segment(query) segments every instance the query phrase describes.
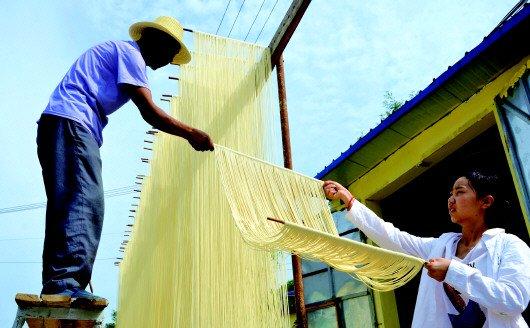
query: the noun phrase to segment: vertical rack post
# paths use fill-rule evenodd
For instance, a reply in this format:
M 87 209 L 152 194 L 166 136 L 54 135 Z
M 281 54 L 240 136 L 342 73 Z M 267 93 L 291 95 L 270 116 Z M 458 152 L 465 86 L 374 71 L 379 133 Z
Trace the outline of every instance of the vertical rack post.
M 276 69 L 278 85 L 278 91 L 280 111 L 280 116 L 282 139 L 284 163 L 284 168 L 293 169 L 292 161 L 290 138 L 287 103 L 285 81 L 285 77 L 283 56 L 281 54 L 276 63 Z M 292 258 L 293 277 L 295 293 L 295 304 L 298 328 L 307 328 L 308 326 L 304 297 L 302 277 L 302 269 L 301 258 L 293 253 Z

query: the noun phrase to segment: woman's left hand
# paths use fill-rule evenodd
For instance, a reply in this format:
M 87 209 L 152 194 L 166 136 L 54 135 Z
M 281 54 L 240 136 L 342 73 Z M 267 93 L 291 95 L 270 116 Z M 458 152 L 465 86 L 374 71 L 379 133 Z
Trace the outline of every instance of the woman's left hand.
M 425 266 L 428 271 L 428 275 L 432 278 L 436 280 L 441 282 L 445 279 L 451 260 L 443 258 L 433 258 L 435 259 L 430 259 L 425 265 Z

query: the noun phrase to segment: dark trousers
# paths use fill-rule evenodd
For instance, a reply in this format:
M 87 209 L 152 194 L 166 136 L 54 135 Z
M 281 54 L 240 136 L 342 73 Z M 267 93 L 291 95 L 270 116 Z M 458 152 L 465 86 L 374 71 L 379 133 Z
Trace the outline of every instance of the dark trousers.
M 104 204 L 99 147 L 91 133 L 79 123 L 68 119 L 50 115 L 43 115 L 39 121 L 37 138 L 38 156 L 41 165 L 47 199 L 45 237 L 44 241 L 42 278 L 43 288 L 41 293 L 46 294 L 60 293 L 69 290 L 85 289 L 89 282 L 101 234 L 104 212 Z

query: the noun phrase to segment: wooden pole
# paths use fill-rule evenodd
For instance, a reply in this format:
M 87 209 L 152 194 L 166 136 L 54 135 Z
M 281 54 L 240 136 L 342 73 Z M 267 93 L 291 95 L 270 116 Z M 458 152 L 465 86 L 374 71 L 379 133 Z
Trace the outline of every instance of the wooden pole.
M 292 162 L 289 126 L 288 117 L 286 91 L 284 74 L 284 65 L 283 56 L 280 55 L 276 63 L 276 68 L 278 84 L 278 91 L 280 111 L 280 115 L 282 138 L 284 162 L 284 168 L 293 169 Z M 292 255 L 292 261 L 293 275 L 295 294 L 295 304 L 297 319 L 297 328 L 307 328 L 308 326 L 304 297 L 302 277 L 302 271 L 301 258 L 296 255 Z
M 267 220 L 282 224 L 285 224 L 285 221 L 279 219 L 268 217 Z
M 279 59 L 293 34 L 299 24 L 311 1 L 312 0 L 293 0 L 291 5 L 279 26 L 269 45 L 271 53 L 271 61 L 273 68 L 279 61 Z

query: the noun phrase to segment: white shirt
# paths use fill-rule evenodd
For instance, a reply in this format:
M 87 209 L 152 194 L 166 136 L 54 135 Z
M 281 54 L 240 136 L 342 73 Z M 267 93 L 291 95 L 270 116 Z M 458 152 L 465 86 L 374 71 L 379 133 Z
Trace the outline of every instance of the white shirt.
M 470 299 L 476 302 L 485 310 L 486 320 L 484 327 L 490 328 L 505 327 L 528 327 L 521 315 L 529 303 L 530 297 L 530 248 L 516 236 L 505 233 L 503 229 L 491 229 L 484 232 L 478 250 L 473 250 L 467 257 L 475 257 L 475 268 L 458 260 L 452 260 L 444 281 L 457 290 L 466 301 Z M 380 246 L 384 248 L 409 254 L 426 260 L 440 257 L 453 258 L 455 253 L 453 249 L 462 235 L 457 233 L 445 233 L 437 238 L 421 238 L 399 230 L 390 223 L 382 220 L 369 209 L 356 200 L 345 217 Z M 412 327 L 452 328 L 447 312 L 451 309 L 456 313 L 445 293 L 441 283 L 429 277 L 426 269 L 423 269 L 419 286 Z
M 108 121 L 107 116 L 114 112 L 130 100 L 129 96 L 120 86 L 124 84 L 129 84 L 149 88 L 146 72 L 146 64 L 141 54 L 138 44 L 134 41 L 108 41 L 91 48 L 79 57 L 69 70 L 51 95 L 49 102 L 43 113 L 63 117 L 77 122 L 89 130 L 101 147 L 103 140 L 102 132 Z
M 444 258 L 462 263 L 478 270 L 483 274 L 487 273 L 488 261 L 488 253 L 487 248 L 482 238 L 476 244 L 466 255 L 462 260 L 456 256 L 458 243 L 461 238 L 461 234 L 457 234 L 459 238 L 455 238 L 453 242 L 446 245 L 444 254 Z M 451 314 L 458 315 L 458 311 L 454 307 L 448 297 L 445 298 L 446 309 L 446 313 Z M 460 294 L 460 296 L 465 302 L 467 306 L 469 298 L 465 295 Z M 480 308 L 484 314 L 488 311 L 484 306 L 480 306 Z M 485 325 L 487 326 L 487 317 Z

